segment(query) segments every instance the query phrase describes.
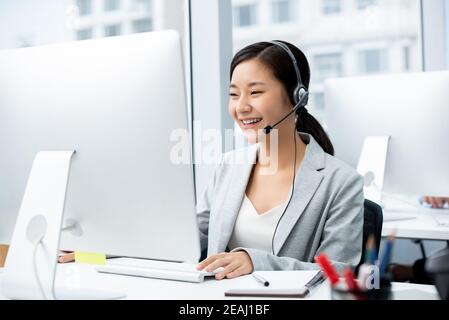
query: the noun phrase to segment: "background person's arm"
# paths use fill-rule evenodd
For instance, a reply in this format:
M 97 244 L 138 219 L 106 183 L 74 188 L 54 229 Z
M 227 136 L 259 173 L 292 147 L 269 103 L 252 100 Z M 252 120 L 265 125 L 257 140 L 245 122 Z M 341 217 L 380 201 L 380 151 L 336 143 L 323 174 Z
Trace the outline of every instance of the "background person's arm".
M 432 206 L 432 208 L 442 208 L 446 205 L 444 204 L 449 204 L 449 197 L 441 197 L 425 196 L 424 198 L 424 202 Z

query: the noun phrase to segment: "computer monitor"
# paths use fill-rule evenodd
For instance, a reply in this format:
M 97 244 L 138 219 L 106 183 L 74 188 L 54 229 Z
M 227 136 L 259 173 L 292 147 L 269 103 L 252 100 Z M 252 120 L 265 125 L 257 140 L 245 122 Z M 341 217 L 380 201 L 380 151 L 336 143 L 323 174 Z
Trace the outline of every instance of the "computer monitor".
M 328 79 L 325 83 L 325 101 L 327 116 L 328 132 L 335 148 L 335 155 L 356 168 L 365 138 L 369 136 L 390 136 L 386 160 L 383 187 L 384 192 L 395 194 L 449 196 L 449 128 L 448 124 L 449 114 L 449 71 L 427 72 Z
M 196 219 L 192 162 L 178 164 L 177 159 L 171 159 L 172 147 L 180 141 L 171 141 L 171 134 L 176 130 L 189 131 L 180 37 L 175 31 L 162 31 L 28 48 L 0 51 L 0 243 L 9 243 L 34 158 L 42 150 L 76 150 L 70 169 L 64 214 L 64 219 L 76 219 L 83 233 L 78 237 L 69 232 L 62 232 L 60 248 L 92 252 L 101 252 L 113 255 L 173 261 L 197 262 L 200 256 L 199 234 Z M 188 143 L 183 149 L 191 157 Z

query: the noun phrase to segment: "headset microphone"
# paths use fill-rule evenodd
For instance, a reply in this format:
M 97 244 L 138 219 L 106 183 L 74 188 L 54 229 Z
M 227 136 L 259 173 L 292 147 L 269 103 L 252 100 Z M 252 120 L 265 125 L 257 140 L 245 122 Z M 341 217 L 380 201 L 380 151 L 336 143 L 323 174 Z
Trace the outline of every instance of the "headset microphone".
M 304 92 L 301 96 L 300 100 L 289 113 L 288 113 L 280 120 L 273 125 L 269 125 L 267 126 L 263 129 L 265 134 L 269 134 L 273 128 L 274 129 L 277 126 L 283 121 L 287 118 L 293 113 L 297 111 L 300 107 L 304 107 L 307 103 L 308 97 L 308 93 L 305 89 Z
M 308 91 L 304 85 L 301 77 L 297 61 L 294 55 L 286 44 L 280 41 L 271 41 L 271 43 L 282 49 L 287 53 L 290 58 L 292 62 L 297 79 L 297 84 L 293 92 L 293 100 L 295 105 L 293 109 L 279 121 L 273 125 L 268 125 L 263 129 L 265 134 L 269 134 L 273 128 L 277 126 L 289 116 L 300 108 L 306 106 L 308 102 L 308 95 L 309 95 Z

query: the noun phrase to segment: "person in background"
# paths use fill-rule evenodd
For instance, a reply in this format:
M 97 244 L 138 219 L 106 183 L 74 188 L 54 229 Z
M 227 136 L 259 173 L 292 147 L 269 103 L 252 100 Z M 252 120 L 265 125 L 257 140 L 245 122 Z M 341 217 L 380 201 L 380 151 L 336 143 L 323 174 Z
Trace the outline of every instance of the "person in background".
M 425 267 L 426 258 L 424 257 L 415 261 L 412 266 L 409 266 L 397 264 L 392 265 L 391 269 L 393 276 L 393 281 L 403 282 L 410 281 L 408 282 L 423 284 L 434 284 L 434 279 L 426 272 Z M 449 197 L 443 197 L 425 196 L 421 199 L 422 205 L 426 206 L 430 206 L 435 209 L 449 208 Z
M 448 207 L 449 205 L 449 197 L 441 197 L 425 196 L 424 198 L 423 196 L 423 201 L 429 205 L 431 205 L 432 208 L 441 208 Z

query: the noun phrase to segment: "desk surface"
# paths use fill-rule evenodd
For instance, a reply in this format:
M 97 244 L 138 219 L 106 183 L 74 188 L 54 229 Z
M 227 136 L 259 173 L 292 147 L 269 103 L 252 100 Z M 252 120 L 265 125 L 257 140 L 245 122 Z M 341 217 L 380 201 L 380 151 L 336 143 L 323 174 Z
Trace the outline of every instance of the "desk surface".
M 426 208 L 418 209 L 408 209 L 404 208 L 402 212 L 409 214 L 416 214 L 416 218 L 407 220 L 389 221 L 384 221 L 382 232 L 382 236 L 387 236 L 395 231 L 397 238 L 405 238 L 429 240 L 449 240 L 449 225 L 441 225 L 438 221 L 439 217 L 448 216 L 445 220 L 449 220 L 449 214 L 449 210 L 433 209 L 424 209 Z M 388 214 L 388 210 L 385 210 L 385 214 Z
M 227 279 L 219 281 L 212 279 L 207 280 L 202 283 L 192 283 L 162 280 L 97 273 L 91 265 L 72 264 L 58 265 L 57 280 L 57 286 L 65 286 L 82 287 L 125 292 L 128 299 L 143 300 L 143 299 L 156 300 L 216 300 L 239 299 L 235 297 L 224 297 L 224 291 L 233 288 L 252 288 L 261 286 L 249 275 L 233 279 Z M 439 299 L 435 286 L 404 283 L 393 283 L 393 299 L 414 299 L 418 300 Z M 268 271 L 259 273 L 271 281 L 272 287 L 279 286 L 294 286 L 295 282 L 302 283 L 311 275 L 311 271 Z M 330 290 L 329 285 L 326 280 L 305 299 L 326 300 L 330 299 Z M 0 268 L 0 285 L 3 276 Z M 6 298 L 0 292 L 0 299 Z

